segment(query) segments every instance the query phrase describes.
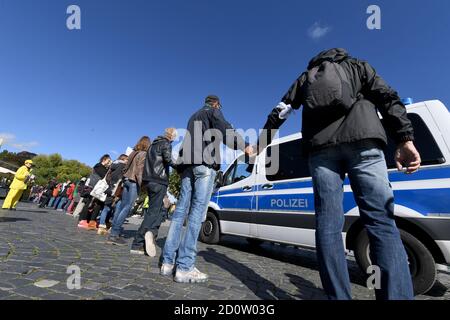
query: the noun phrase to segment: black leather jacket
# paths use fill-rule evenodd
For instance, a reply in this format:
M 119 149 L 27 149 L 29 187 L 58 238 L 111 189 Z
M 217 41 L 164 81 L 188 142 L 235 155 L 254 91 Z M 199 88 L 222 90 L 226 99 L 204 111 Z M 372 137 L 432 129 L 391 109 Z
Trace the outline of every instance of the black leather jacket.
M 302 74 L 294 83 L 282 99 L 284 103 L 291 104 L 294 109 L 298 109 L 303 104 L 302 125 L 303 141 L 307 150 L 313 149 L 319 149 L 344 143 L 348 143 L 368 139 L 376 139 L 382 141 L 385 146 L 387 142 L 386 131 L 396 143 L 414 140 L 414 134 L 412 124 L 408 118 L 406 109 L 398 95 L 376 72 L 367 62 L 350 57 L 344 49 L 337 49 L 326 50 L 313 59 L 307 68 L 311 68 L 326 60 L 340 63 L 350 79 L 354 95 L 357 99 L 350 111 L 344 111 L 337 108 L 326 113 L 318 113 L 305 106 L 301 90 L 306 77 L 306 73 Z M 278 129 L 285 120 L 279 120 L 279 111 L 276 107 L 270 114 L 264 129 Z M 377 111 L 383 116 L 383 121 L 380 121 Z M 271 137 L 268 133 L 268 142 Z
M 175 164 L 172 158 L 172 149 L 171 142 L 165 137 L 160 136 L 154 140 L 151 146 L 148 151 L 145 164 L 143 175 L 143 179 L 144 183 L 152 182 L 161 184 L 168 185 L 169 181 L 169 168 L 170 166 L 175 168 Z

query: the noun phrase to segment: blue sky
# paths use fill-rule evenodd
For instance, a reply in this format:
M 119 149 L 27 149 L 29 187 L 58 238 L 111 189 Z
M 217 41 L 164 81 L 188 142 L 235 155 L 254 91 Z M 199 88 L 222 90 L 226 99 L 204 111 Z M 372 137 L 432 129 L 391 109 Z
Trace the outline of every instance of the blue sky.
M 423 1 L 317 1 L 157 0 L 0 0 L 0 133 L 6 140 L 4 148 L 14 151 L 24 149 L 38 153 L 60 153 L 66 158 L 80 160 L 92 166 L 103 153 L 122 152 L 144 134 L 154 138 L 169 126 L 184 128 L 190 115 L 201 106 L 205 96 L 213 92 L 221 97 L 226 118 L 237 128 L 260 128 L 264 123 L 268 112 L 274 107 L 296 77 L 303 71 L 311 57 L 324 49 L 343 46 L 354 56 L 368 60 L 402 97 L 413 97 L 415 101 L 438 99 L 450 106 L 450 93 L 447 76 L 450 72 L 450 24 L 450 2 L 441 0 Z M 373 31 L 366 29 L 367 8 L 371 3 L 381 6 L 382 29 Z M 81 30 L 66 29 L 66 9 L 71 3 L 81 7 Z M 301 113 L 297 112 L 281 130 L 281 136 L 301 130 Z

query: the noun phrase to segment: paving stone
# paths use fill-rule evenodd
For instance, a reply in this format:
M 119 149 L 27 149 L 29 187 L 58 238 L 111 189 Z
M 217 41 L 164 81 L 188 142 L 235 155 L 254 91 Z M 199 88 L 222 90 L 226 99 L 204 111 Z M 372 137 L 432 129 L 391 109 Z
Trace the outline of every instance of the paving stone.
M 59 283 L 59 281 L 51 280 L 43 279 L 45 280 L 41 280 L 34 283 L 35 286 L 42 288 L 49 288 L 54 286 Z
M 245 240 L 235 237 L 225 236 L 219 245 L 210 246 L 202 243 L 198 244 L 199 253 L 196 266 L 202 271 L 209 274 L 210 280 L 203 284 L 176 284 L 171 277 L 161 277 L 159 273 L 158 260 L 143 256 L 134 256 L 129 254 L 129 247 L 118 247 L 105 244 L 106 238 L 76 228 L 77 221 L 71 217 L 51 211 L 36 212 L 31 205 L 21 203 L 18 211 L 10 214 L 17 218 L 24 218 L 28 220 L 0 225 L 0 272 L 0 299 L 46 299 L 51 300 L 84 299 L 112 300 L 127 299 L 162 299 L 207 300 L 211 299 L 238 300 L 273 299 L 308 299 L 321 300 L 325 298 L 321 285 L 316 258 L 314 251 L 265 243 L 258 248 L 250 248 Z M 363 300 L 374 299 L 373 292 L 364 287 L 362 274 L 352 257 L 348 257 L 349 272 L 352 280 L 353 298 Z M 418 296 L 417 300 L 450 300 L 450 274 L 439 273 L 437 282 L 428 295 Z M 81 269 L 81 290 L 68 290 L 66 281 L 70 275 L 66 273 L 68 265 L 78 265 Z M 124 228 L 131 237 L 137 229 L 141 220 L 132 218 Z M 164 223 L 158 241 L 158 258 L 170 223 Z M 49 280 L 59 282 L 48 288 L 35 287 L 34 283 L 41 280 Z M 26 208 L 26 212 L 19 209 Z

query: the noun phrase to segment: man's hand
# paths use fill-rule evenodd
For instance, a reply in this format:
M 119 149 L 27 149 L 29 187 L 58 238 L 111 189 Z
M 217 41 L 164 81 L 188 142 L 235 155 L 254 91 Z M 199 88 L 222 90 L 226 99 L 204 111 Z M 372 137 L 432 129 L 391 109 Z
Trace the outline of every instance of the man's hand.
M 253 146 L 247 146 L 244 151 L 246 155 L 250 156 L 251 157 L 255 156 L 256 155 L 256 151 Z
M 421 159 L 419 153 L 415 147 L 413 141 L 410 141 L 399 144 L 395 153 L 395 160 L 397 169 L 400 171 L 406 170 L 406 174 L 411 174 L 418 171 L 421 163 Z

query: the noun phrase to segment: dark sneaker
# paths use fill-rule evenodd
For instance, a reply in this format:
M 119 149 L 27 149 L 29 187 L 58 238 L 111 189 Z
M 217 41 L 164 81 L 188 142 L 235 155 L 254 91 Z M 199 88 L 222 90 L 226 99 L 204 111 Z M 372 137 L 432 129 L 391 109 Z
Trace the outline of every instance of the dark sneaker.
M 145 251 L 144 248 L 134 248 L 132 247 L 130 251 L 130 254 L 141 255 L 145 255 Z
M 111 244 L 121 246 L 128 246 L 128 243 L 122 238 L 118 236 L 110 236 L 106 242 L 107 244 Z

